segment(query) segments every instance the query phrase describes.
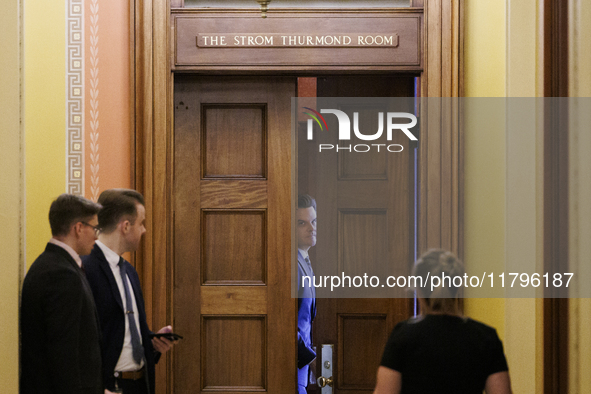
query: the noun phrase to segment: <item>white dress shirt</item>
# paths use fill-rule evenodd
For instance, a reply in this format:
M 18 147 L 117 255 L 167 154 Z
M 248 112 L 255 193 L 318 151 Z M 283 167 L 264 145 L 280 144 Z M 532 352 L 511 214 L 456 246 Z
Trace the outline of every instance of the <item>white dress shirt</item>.
M 140 370 L 143 366 L 143 359 L 139 365 L 134 360 L 132 351 L 131 336 L 129 325 L 129 319 L 125 316 L 125 333 L 123 347 L 118 361 L 115 368 L 115 371 L 135 371 Z M 119 290 L 124 310 L 127 310 L 126 300 L 121 273 L 119 266 L 120 256 L 109 248 L 103 243 L 97 239 L 96 243 L 101 249 L 112 271 Z M 139 315 L 134 293 L 133 288 L 127 276 L 126 278 L 131 297 L 133 314 L 140 337 L 140 341 L 142 340 L 141 335 L 141 331 L 139 323 Z
M 309 256 L 308 252 L 298 248 L 299 253 L 301 254 L 304 259 L 308 258 Z

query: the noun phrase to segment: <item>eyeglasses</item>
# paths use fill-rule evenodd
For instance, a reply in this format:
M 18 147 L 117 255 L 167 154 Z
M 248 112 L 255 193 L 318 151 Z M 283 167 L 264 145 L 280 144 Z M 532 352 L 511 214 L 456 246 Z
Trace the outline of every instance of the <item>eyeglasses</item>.
M 86 222 L 82 221 L 81 222 L 82 224 L 93 228 L 96 236 L 98 237 L 98 236 L 102 230 L 103 229 L 97 226 L 94 226 Z

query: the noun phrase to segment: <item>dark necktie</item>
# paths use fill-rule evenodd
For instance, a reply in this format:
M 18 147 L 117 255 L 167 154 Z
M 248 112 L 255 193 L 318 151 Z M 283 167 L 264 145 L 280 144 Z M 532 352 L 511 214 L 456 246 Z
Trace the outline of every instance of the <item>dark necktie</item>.
M 126 269 L 123 258 L 120 258 L 119 264 L 124 289 L 126 304 L 126 309 L 125 313 L 128 319 L 131 337 L 133 359 L 137 362 L 136 363 L 140 364 L 144 356 L 144 353 L 135 319 L 134 317 L 133 306 L 128 282 Z

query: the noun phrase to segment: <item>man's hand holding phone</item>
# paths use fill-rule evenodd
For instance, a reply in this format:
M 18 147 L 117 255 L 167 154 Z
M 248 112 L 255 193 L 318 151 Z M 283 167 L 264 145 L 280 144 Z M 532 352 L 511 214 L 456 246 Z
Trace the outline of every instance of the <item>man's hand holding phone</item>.
M 154 349 L 159 352 L 163 354 L 170 350 L 175 343 L 183 337 L 179 335 L 172 332 L 172 326 L 169 325 L 162 328 L 156 333 L 150 335 Z

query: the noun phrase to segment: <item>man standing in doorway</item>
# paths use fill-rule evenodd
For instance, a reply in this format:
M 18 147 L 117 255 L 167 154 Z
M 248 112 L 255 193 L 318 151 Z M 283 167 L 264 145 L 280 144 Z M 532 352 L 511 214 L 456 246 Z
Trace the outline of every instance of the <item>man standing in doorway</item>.
M 172 342 L 164 338 L 150 338 L 151 333 L 147 324 L 143 296 L 137 272 L 132 265 L 120 256 L 125 253 L 137 250 L 144 232 L 145 212 L 143 196 L 135 190 L 123 189 L 110 189 L 101 193 L 98 200 L 103 207 L 97 216 L 101 231 L 99 238 L 90 255 L 83 258 L 83 265 L 95 299 L 100 320 L 102 335 L 103 375 L 106 392 L 121 392 L 125 394 L 153 394 L 155 381 L 155 365 L 160 355 L 171 348 Z M 171 332 L 172 328 L 168 326 L 161 329 L 158 333 Z
M 82 270 L 80 256 L 89 254 L 97 238 L 99 205 L 76 195 L 62 194 L 50 205 L 49 218 L 52 236 L 43 252 L 30 267 L 23 284 L 21 306 L 21 367 L 20 394 L 38 393 L 103 394 L 101 367 L 100 335 L 98 319 L 92 292 Z
M 316 354 L 312 346 L 312 323 L 316 314 L 315 289 L 313 285 L 302 286 L 302 277 L 305 276 L 312 278 L 312 284 L 314 273 L 310 261 L 308 253 L 309 249 L 316 244 L 316 227 L 317 223 L 316 216 L 316 202 L 311 196 L 304 194 L 298 197 L 298 209 L 296 210 L 298 249 L 298 394 L 306 394 L 306 388 L 310 378 L 309 364 L 316 358 Z M 306 279 L 306 284 L 310 283 Z

